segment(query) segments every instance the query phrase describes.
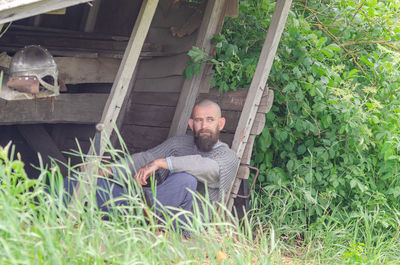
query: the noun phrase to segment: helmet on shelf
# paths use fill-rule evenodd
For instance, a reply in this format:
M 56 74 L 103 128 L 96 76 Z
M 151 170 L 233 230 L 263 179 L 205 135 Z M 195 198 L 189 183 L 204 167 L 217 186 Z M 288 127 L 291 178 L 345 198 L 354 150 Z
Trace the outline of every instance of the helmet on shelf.
M 57 95 L 59 94 L 58 75 L 57 66 L 52 56 L 48 51 L 48 50 L 38 45 L 30 45 L 15 53 L 11 61 L 9 71 L 10 78 L 8 86 L 24 92 L 37 93 L 39 92 L 39 83 L 45 88 L 53 92 Z

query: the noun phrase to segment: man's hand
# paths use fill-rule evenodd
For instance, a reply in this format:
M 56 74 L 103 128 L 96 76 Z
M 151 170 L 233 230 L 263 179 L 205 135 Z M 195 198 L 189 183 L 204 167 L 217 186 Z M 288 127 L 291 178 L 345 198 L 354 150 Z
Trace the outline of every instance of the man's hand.
M 103 168 L 105 169 L 100 169 L 98 170 L 98 174 L 103 177 L 107 177 L 112 176 L 112 172 L 111 168 L 107 167 Z
M 145 185 L 147 184 L 147 180 L 154 172 L 160 168 L 168 169 L 168 166 L 166 161 L 165 158 L 161 158 L 152 161 L 143 167 L 138 170 L 136 176 L 135 174 L 134 178 L 139 185 Z

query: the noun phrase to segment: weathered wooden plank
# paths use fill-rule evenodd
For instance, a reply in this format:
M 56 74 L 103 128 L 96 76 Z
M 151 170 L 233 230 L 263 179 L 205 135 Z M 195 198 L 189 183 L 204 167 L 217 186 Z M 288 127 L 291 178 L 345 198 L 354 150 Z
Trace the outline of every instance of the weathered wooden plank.
M 199 100 L 205 98 L 211 99 L 218 103 L 223 111 L 241 111 L 243 108 L 247 93 L 247 90 L 230 91 L 226 93 L 220 93 L 216 90 L 213 89 L 209 94 L 200 94 L 198 98 Z M 179 93 L 143 92 L 134 92 L 133 103 L 144 104 L 150 104 L 164 106 L 176 106 L 177 100 L 178 102 Z M 261 102 L 259 110 L 264 111 L 264 105 L 262 104 L 267 104 L 267 101 L 264 101 L 264 96 Z M 158 82 L 162 83 L 166 83 L 165 79 L 163 79 Z M 273 94 L 272 90 L 269 91 Z
M 221 132 L 220 135 L 220 140 L 225 143 L 229 145 L 230 146 L 231 146 L 234 136 L 234 134 L 230 133 Z
M 134 92 L 132 96 L 132 100 L 131 104 L 142 104 L 153 105 L 166 106 L 175 107 L 177 103 L 179 97 L 179 93 L 164 93 L 144 92 Z
M 238 197 L 234 194 L 238 194 L 240 186 L 241 188 L 243 181 L 243 180 L 247 180 L 249 178 L 250 172 L 249 168 L 245 166 L 240 166 L 237 173 L 236 177 L 232 185 L 232 190 L 235 191 L 230 194 L 230 199 L 234 199 Z M 246 145 L 246 148 L 243 155 L 241 160 L 241 164 L 246 164 L 244 165 L 250 164 L 253 147 L 255 138 L 255 135 L 250 135 L 248 141 Z M 245 184 L 247 185 L 247 181 Z
M 158 4 L 158 0 L 143 0 L 140 12 L 137 18 L 127 47 L 110 94 L 107 101 L 100 123 L 98 127 L 100 135 L 98 135 L 100 141 L 99 146 L 95 146 L 97 150 L 94 150 L 93 145 L 89 150 L 89 155 L 96 154 L 101 157 L 103 154 L 107 143 L 106 139 L 110 138 L 117 121 L 119 114 L 132 80 L 143 44 Z M 82 187 L 78 182 L 74 194 L 74 200 L 70 203 L 70 208 L 73 209 L 76 202 L 82 200 L 82 196 L 85 196 L 84 192 L 88 187 L 88 183 Z M 97 171 L 96 165 L 91 163 L 84 169 L 86 180 L 90 183 L 96 183 L 96 179 L 93 173 Z M 79 215 L 75 210 L 73 213 L 76 218 Z
M 54 98 L 46 98 L 34 100 L 14 101 L 10 101 L 0 100 L 0 124 L 4 125 L 9 124 L 22 124 L 45 123 L 95 123 L 99 121 L 101 117 L 101 113 L 107 99 L 107 95 L 103 94 L 61 94 Z
M 240 118 L 241 113 L 237 111 L 230 111 L 222 110 L 222 116 L 225 117 L 226 121 L 226 123 L 224 129 L 225 132 L 233 133 L 234 134 L 236 130 L 237 125 Z
M 57 124 L 56 123 L 55 128 L 59 128 L 56 130 L 63 130 L 65 139 L 71 139 L 78 138 L 82 140 L 88 141 L 90 140 L 88 139 L 93 137 L 95 132 L 95 126 L 92 124 Z
M 148 31 L 158 3 L 158 0 L 144 0 L 141 9 L 133 30 L 120 67 L 107 102 L 101 119 L 101 123 L 104 124 L 104 130 L 102 131 L 102 135 L 110 138 L 113 127 L 117 120 L 121 107 L 123 103 L 135 70 L 144 41 Z M 101 140 L 100 155 L 102 154 L 105 146 L 105 141 Z
M 190 79 L 185 79 L 176 110 L 169 134 L 171 136 L 185 133 L 187 125 L 187 121 L 190 116 L 196 99 L 198 95 L 201 82 L 205 67 L 203 64 L 199 74 Z M 225 10 L 225 4 L 226 0 L 209 0 L 206 9 L 200 29 L 197 37 L 196 46 L 203 50 L 208 54 L 212 48 L 210 41 L 213 36 L 218 30 L 218 26 L 224 18 Z
M 210 90 L 211 74 L 214 72 L 212 64 L 206 64 L 204 67 L 204 71 L 201 73 L 202 77 L 198 77 L 201 79 L 199 87 L 199 91 L 203 92 L 204 93 L 208 92 Z M 218 22 L 215 27 L 215 34 L 217 34 L 221 32 L 224 23 L 224 19 L 228 11 L 229 7 L 232 2 L 232 0 L 227 0 L 223 9 L 224 14 L 221 14 L 221 18 Z M 216 50 L 214 44 L 208 52 L 208 54 L 215 54 Z
M 246 97 L 247 91 L 234 91 L 223 94 L 217 98 L 216 102 L 220 104 L 222 110 L 222 114 L 227 120 L 224 130 L 235 133 L 240 117 L 240 112 L 229 110 L 232 109 L 240 109 L 243 105 Z M 256 135 L 260 134 L 265 126 L 265 113 L 267 113 L 271 107 L 273 102 L 273 91 L 269 91 L 265 90 L 265 92 L 262 98 L 256 115 L 254 121 L 252 128 L 250 132 L 251 135 Z M 228 108 L 228 110 L 225 109 Z
M 126 48 L 127 42 L 125 41 L 105 40 L 87 39 L 70 37 L 54 36 L 50 36 L 47 34 L 37 34 L 33 35 L 25 34 L 22 35 L 21 32 L 16 31 L 16 32 L 11 31 L 6 34 L 0 38 L 0 45 L 4 47 L 10 46 L 18 49 L 27 45 L 30 44 L 40 45 L 47 48 L 50 51 L 56 49 L 67 48 L 71 49 L 75 49 L 101 51 L 118 51 L 122 52 Z
M 99 50 L 80 48 L 72 48 L 67 46 L 65 47 L 53 47 L 43 46 L 54 56 L 70 57 L 93 58 L 110 58 L 117 59 L 121 60 L 123 56 L 123 51 L 117 50 Z M 141 58 L 170 56 L 172 54 L 166 52 L 158 51 L 148 51 L 142 50 L 140 57 Z M 0 46 L 0 51 L 5 51 L 9 52 L 14 53 L 22 49 L 25 46 L 16 46 L 12 44 L 5 44 Z
M 211 74 L 213 71 L 211 67 L 206 67 L 205 73 L 204 73 L 202 82 L 200 84 L 199 93 L 209 93 L 210 91 L 210 85 L 212 78 Z
M 242 111 L 246 98 L 248 91 L 247 89 L 239 89 L 235 91 L 231 91 L 222 93 L 219 92 L 219 90 L 214 88 L 207 94 L 199 94 L 198 99 L 203 99 L 205 98 L 210 99 L 218 103 L 223 110 Z
M 268 31 L 260 57 L 246 100 L 233 145 L 233 148 L 241 158 L 245 147 L 244 141 L 245 142 L 250 132 L 249 130 L 252 126 L 256 112 L 265 88 L 268 77 L 279 42 L 281 35 L 283 31 L 288 13 L 290 9 L 291 1 L 278 0 L 275 9 L 271 23 L 269 27 Z
M 263 113 L 257 112 L 255 117 L 254 120 L 253 125 L 250 132 L 250 135 L 258 135 L 261 133 L 265 126 L 265 113 Z
M 55 144 L 62 150 L 66 137 L 66 132 L 64 126 L 58 126 L 62 124 L 55 124 L 51 131 L 51 136 L 54 141 Z M 64 125 L 63 123 L 62 125 Z
M 169 30 L 171 26 L 180 26 L 184 24 L 191 16 L 195 10 L 194 8 L 188 8 L 188 6 L 183 3 L 177 3 L 173 5 L 169 5 L 168 1 L 162 1 L 156 11 L 153 19 L 152 28 L 166 28 Z
M 13 24 L 7 32 L 7 34 L 20 35 L 24 35 L 34 37 L 40 36 L 44 38 L 46 37 L 50 37 L 54 38 L 58 37 L 68 39 L 77 39 L 96 40 L 100 40 L 124 42 L 129 42 L 129 36 L 119 35 L 114 32 L 110 34 L 105 33 L 93 32 L 95 33 L 88 32 L 84 32 L 66 29 L 57 28 L 39 27 L 30 26 Z M 143 48 L 146 49 L 146 47 Z
M 93 32 L 95 27 L 99 11 L 102 0 L 93 0 L 93 3 L 86 18 L 84 29 L 85 32 Z
M 86 58 L 62 57 L 54 57 L 59 71 L 59 78 L 64 80 L 65 84 L 95 83 L 113 83 L 119 67 L 121 60 L 117 59 L 109 58 L 94 58 L 96 59 Z
M 180 76 L 172 76 L 160 78 L 146 78 L 142 79 L 138 78 L 135 83 L 134 90 L 136 92 L 156 92 L 173 93 L 180 92 L 182 87 L 183 82 L 184 84 L 184 79 L 182 75 L 178 75 Z
M 156 78 L 167 77 L 171 76 L 182 75 L 184 70 L 186 66 L 186 63 L 189 57 L 185 54 L 179 54 L 179 55 L 167 57 L 163 57 L 155 58 L 151 60 L 142 60 L 138 68 L 137 78 L 143 79 L 144 78 Z
M 236 151 L 237 155 L 241 158 L 246 147 L 246 143 L 253 125 L 255 116 L 257 112 L 259 104 L 265 88 L 268 77 L 280 39 L 282 33 L 285 25 L 292 1 L 290 0 L 278 0 L 276 4 L 274 12 L 268 31 L 260 56 L 258 64 L 251 84 L 249 90 L 244 107 L 232 145 L 232 149 Z M 227 203 L 228 210 L 232 209 L 233 199 L 231 196 Z M 237 190 L 231 189 L 230 193 L 236 194 Z
M 169 128 L 171 122 L 175 111 L 175 107 L 163 106 L 150 105 L 134 104 L 127 111 L 124 123 L 127 124 L 146 126 L 152 126 Z
M 116 126 L 119 130 L 121 129 L 125 119 L 127 110 L 131 104 L 131 100 L 129 96 L 130 95 L 131 95 L 136 78 L 137 72 L 137 68 L 136 68 L 133 74 L 133 76 L 129 84 L 128 90 L 127 90 L 126 94 L 128 95 L 124 100 L 121 108 L 120 113 L 117 119 Z M 110 141 L 113 146 L 118 142 L 118 134 L 114 131 L 110 137 Z
M 238 170 L 237 177 L 241 181 L 239 181 L 233 185 L 235 186 L 240 185 L 242 181 L 241 180 L 246 179 L 248 179 L 250 174 L 250 169 L 248 167 L 244 166 L 240 166 Z
M 24 18 L 33 16 L 51 11 L 61 9 L 70 6 L 76 5 L 82 3 L 89 2 L 89 0 L 65 0 L 61 1 L 57 0 L 6 0 L 8 1 L 2 0 L 0 3 L 0 24 L 2 24 Z
M 238 17 L 239 13 L 239 0 L 230 0 L 232 1 L 228 1 L 228 4 L 226 12 L 226 16 L 234 18 Z
M 46 157 L 51 157 L 61 161 L 62 162 L 66 162 L 64 157 L 53 140 L 43 126 L 38 124 L 32 124 L 30 125 L 18 125 L 18 129 L 21 134 L 32 148 L 34 150 L 42 154 L 43 158 L 49 162 L 50 160 Z
M 51 157 L 62 163 L 58 163 L 60 167 L 61 173 L 65 176 L 67 172 L 67 168 L 62 165 L 67 163 L 66 159 L 43 126 L 44 125 L 33 124 L 35 125 L 19 125 L 18 129 L 20 133 L 25 139 L 29 146 L 36 152 L 40 154 L 42 158 L 45 165 L 47 164 L 50 168 L 51 162 Z
M 176 4 L 175 0 L 162 0 L 159 2 L 159 6 L 157 10 L 163 10 L 163 13 L 166 14 L 167 14 L 173 4 Z M 154 17 L 153 21 L 155 19 Z M 157 14 L 157 11 L 156 12 Z M 156 18 L 156 15 L 155 16 Z
M 114 0 L 110 1 L 106 0 L 108 1 L 103 1 L 100 7 L 98 16 L 99 18 L 96 23 L 95 31 L 121 35 L 128 36 L 131 34 L 133 28 L 136 21 L 142 5 L 143 0 Z
M 65 84 L 99 83 L 112 83 L 114 80 L 120 64 L 122 60 L 111 58 L 88 58 L 66 57 L 54 57 L 59 73 L 59 78 L 63 80 Z M 12 58 L 4 52 L 0 54 L 0 66 L 8 69 Z
M 74 56 L 74 53 L 81 57 L 95 58 L 100 57 L 108 57 L 121 59 L 129 40 L 124 36 L 90 33 L 83 34 L 75 31 L 56 30 L 52 31 L 47 31 L 42 28 L 36 29 L 32 29 L 25 27 L 14 27 L 0 38 L 0 48 L 2 51 L 15 52 L 21 49 L 27 45 L 33 45 L 31 44 L 41 45 L 49 50 L 52 55 L 61 56 Z M 155 43 L 145 42 L 141 51 L 141 57 L 156 56 L 164 56 L 173 53 L 165 50 L 161 43 Z
M 250 163 L 252 154 L 253 147 L 255 140 L 256 136 L 254 135 L 250 135 L 247 141 L 245 150 L 242 157 L 241 162 L 241 163 L 248 164 Z
M 266 88 L 262 97 L 260 104 L 258 108 L 258 112 L 261 113 L 268 113 L 270 110 L 273 104 L 274 96 L 274 91 L 267 88 Z
M 195 34 L 188 35 L 181 38 L 176 37 L 172 36 L 171 32 L 169 28 L 151 28 L 146 38 L 146 42 L 151 43 L 157 43 L 162 45 L 162 50 L 167 53 L 175 54 L 182 53 L 187 53 L 192 47 L 195 44 L 196 38 Z
M 139 152 L 153 147 L 157 145 L 162 143 L 163 141 L 167 139 L 168 133 L 168 128 L 153 127 L 132 125 L 125 124 L 122 129 L 121 134 L 128 148 L 132 152 Z
M 203 14 L 202 10 L 200 9 L 196 9 L 192 16 L 187 19 L 184 24 L 179 27 L 173 26 L 170 29 L 173 36 L 178 36 L 176 37 L 181 38 L 185 36 L 190 35 L 200 27 Z
M 109 94 L 111 90 L 112 84 L 108 83 L 82 83 L 83 84 L 72 85 L 68 85 L 68 89 L 67 91 L 71 93 L 88 93 L 105 94 Z

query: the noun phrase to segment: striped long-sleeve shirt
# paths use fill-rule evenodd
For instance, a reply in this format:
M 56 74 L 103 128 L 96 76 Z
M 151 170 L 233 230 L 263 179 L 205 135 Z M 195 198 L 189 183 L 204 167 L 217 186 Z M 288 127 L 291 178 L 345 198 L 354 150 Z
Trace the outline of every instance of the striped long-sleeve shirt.
M 169 138 L 161 144 L 144 152 L 136 153 L 131 156 L 131 162 L 128 162 L 132 175 L 135 175 L 135 171 L 152 161 L 159 158 L 166 158 L 169 170 L 159 169 L 158 172 L 161 181 L 165 180 L 171 173 L 178 172 L 186 172 L 196 177 L 198 181 L 203 184 L 198 185 L 198 190 L 204 197 L 204 185 L 206 185 L 208 190 L 210 200 L 213 202 L 221 200 L 222 196 L 226 196 L 228 190 L 233 182 L 239 164 L 239 160 L 235 152 L 230 149 L 228 145 L 222 142 L 216 143 L 211 151 L 207 152 L 200 152 L 195 144 L 193 136 L 183 135 Z

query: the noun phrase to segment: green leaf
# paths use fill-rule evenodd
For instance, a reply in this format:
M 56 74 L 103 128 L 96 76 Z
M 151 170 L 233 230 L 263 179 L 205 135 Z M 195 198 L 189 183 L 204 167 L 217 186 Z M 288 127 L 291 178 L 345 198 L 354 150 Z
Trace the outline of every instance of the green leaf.
M 193 61 L 197 63 L 202 61 L 205 56 L 204 52 L 198 47 L 194 46 L 193 46 L 191 50 L 189 50 L 188 54 L 192 59 Z
M 272 138 L 268 128 L 264 128 L 261 136 L 265 144 L 266 148 L 267 148 L 271 145 L 272 141 Z
M 326 56 L 329 58 L 332 58 L 334 54 L 332 50 L 328 49 L 322 49 L 321 52 Z
M 297 154 L 300 155 L 304 154 L 306 151 L 306 146 L 304 144 L 300 144 L 302 145 L 299 145 L 297 150 Z
M 286 166 L 286 168 L 287 168 L 289 172 L 293 172 L 294 170 L 294 166 L 295 164 L 293 160 L 289 160 Z
M 359 71 L 358 69 L 352 69 L 349 73 L 345 73 L 346 79 L 351 79 L 355 77 L 356 77 L 356 76 Z
M 350 186 L 352 190 L 357 184 L 359 182 L 355 179 L 352 179 L 350 182 Z
M 193 73 L 194 71 L 194 66 L 192 65 L 188 65 L 184 70 L 183 74 L 184 78 L 191 78 L 195 75 Z

